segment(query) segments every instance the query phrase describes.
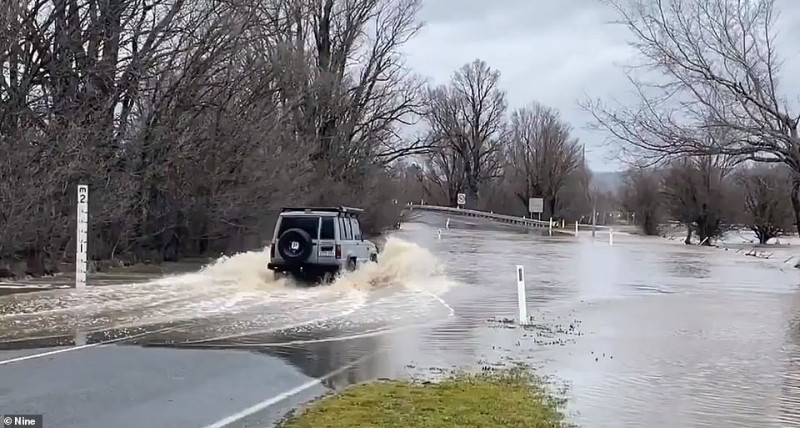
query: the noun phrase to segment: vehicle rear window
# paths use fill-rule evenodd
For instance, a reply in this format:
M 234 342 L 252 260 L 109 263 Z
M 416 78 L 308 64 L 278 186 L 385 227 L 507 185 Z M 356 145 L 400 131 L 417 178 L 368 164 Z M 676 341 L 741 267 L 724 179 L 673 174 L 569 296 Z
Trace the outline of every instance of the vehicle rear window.
M 334 218 L 328 218 L 322 217 L 322 225 L 321 230 L 320 239 L 327 240 L 335 240 L 334 222 Z
M 313 239 L 317 239 L 318 235 L 318 230 L 320 217 L 315 217 L 307 216 L 297 217 L 285 216 L 281 218 L 279 230 L 277 236 L 280 237 L 286 230 L 298 228 L 303 230 L 310 235 Z

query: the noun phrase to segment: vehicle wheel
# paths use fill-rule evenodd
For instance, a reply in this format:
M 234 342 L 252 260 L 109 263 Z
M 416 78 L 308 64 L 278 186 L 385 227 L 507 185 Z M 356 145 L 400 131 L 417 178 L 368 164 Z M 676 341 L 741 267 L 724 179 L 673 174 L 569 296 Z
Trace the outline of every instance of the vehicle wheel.
M 348 260 L 347 266 L 347 270 L 351 272 L 355 271 L 357 266 L 357 264 L 356 259 L 352 258 Z
M 291 263 L 301 263 L 308 259 L 312 252 L 312 240 L 309 234 L 303 230 L 294 228 L 286 231 L 278 238 L 277 247 L 279 253 L 284 260 Z

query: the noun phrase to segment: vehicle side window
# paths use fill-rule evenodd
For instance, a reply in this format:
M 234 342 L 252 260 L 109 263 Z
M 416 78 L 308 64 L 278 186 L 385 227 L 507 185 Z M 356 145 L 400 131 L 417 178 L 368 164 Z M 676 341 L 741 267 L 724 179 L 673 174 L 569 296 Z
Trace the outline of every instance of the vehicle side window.
M 340 239 L 345 240 L 350 240 L 352 239 L 351 235 L 351 231 L 349 226 L 349 222 L 345 221 L 348 219 L 341 217 L 339 218 L 340 228 Z
M 360 227 L 359 222 L 356 218 L 350 218 L 351 225 L 353 233 L 353 239 L 358 240 L 362 239 Z
M 353 238 L 353 232 L 350 224 L 347 218 L 345 218 L 343 219 L 345 224 L 346 234 L 348 240 L 352 240 Z
M 327 217 L 322 219 L 322 224 L 321 228 L 320 239 L 325 240 L 335 240 L 334 223 L 334 218 Z

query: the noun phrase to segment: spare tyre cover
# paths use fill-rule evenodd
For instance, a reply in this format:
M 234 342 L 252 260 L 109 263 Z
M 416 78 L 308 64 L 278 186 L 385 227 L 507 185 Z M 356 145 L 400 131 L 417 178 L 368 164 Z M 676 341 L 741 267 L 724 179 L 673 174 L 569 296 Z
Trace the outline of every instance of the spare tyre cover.
M 278 249 L 279 253 L 284 260 L 288 262 L 300 263 L 306 261 L 312 253 L 312 240 L 309 234 L 302 229 L 294 228 L 285 231 L 278 239 Z

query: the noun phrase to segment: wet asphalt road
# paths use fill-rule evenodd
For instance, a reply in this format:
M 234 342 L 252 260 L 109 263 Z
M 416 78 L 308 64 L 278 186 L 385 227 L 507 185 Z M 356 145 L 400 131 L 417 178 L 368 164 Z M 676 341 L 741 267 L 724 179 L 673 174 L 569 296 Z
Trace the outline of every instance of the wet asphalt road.
M 398 376 L 435 377 L 447 368 L 501 365 L 513 360 L 529 362 L 564 388 L 573 421 L 585 427 L 653 426 L 800 427 L 800 275 L 769 262 L 718 250 L 621 235 L 612 248 L 601 233 L 593 243 L 588 237 L 545 236 L 476 220 L 454 219 L 439 241 L 435 236 L 444 219 L 425 215 L 418 224 L 407 224 L 398 236 L 430 250 L 445 264 L 447 279 L 434 274 L 428 256 L 408 247 L 398 248 L 380 272 L 369 273 L 331 290 L 303 290 L 266 286 L 256 268 L 264 256 L 244 256 L 202 274 L 174 277 L 154 285 L 110 286 L 85 297 L 67 289 L 0 297 L 0 413 L 43 413 L 48 427 L 231 427 L 270 426 L 290 409 L 319 395 L 362 380 Z M 516 317 L 515 264 L 525 265 L 532 327 L 520 329 L 499 321 Z M 380 286 L 395 281 L 404 287 Z

